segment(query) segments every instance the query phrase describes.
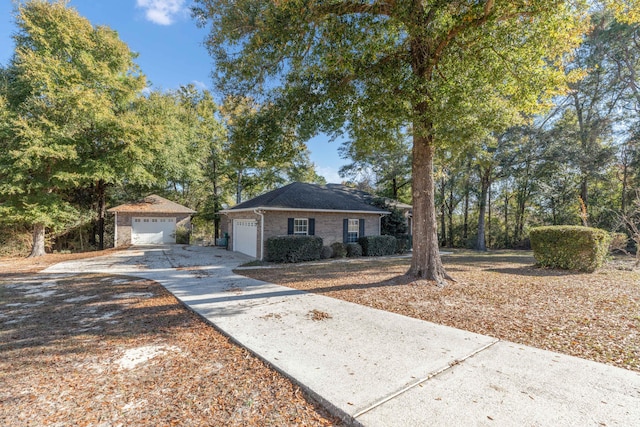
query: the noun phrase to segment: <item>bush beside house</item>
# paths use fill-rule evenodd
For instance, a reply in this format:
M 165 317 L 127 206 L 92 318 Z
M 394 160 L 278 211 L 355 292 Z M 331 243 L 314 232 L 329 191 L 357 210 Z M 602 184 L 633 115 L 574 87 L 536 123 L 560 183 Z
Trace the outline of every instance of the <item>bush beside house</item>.
M 380 236 L 367 236 L 359 238 L 358 242 L 362 248 L 363 254 L 365 256 L 384 256 L 396 254 L 397 246 L 396 238 L 394 236 L 386 235 Z
M 363 251 L 361 245 L 357 243 L 350 243 L 346 245 L 346 253 L 347 257 L 359 257 L 363 255 Z
M 323 246 L 321 238 L 316 236 L 309 236 L 287 235 L 285 236 L 277 236 L 268 238 L 266 244 L 268 261 L 286 263 L 291 263 L 318 260 L 321 259 Z
M 332 258 L 344 258 L 347 254 L 346 248 L 344 244 L 340 242 L 335 242 L 330 245 L 333 252 L 332 253 Z

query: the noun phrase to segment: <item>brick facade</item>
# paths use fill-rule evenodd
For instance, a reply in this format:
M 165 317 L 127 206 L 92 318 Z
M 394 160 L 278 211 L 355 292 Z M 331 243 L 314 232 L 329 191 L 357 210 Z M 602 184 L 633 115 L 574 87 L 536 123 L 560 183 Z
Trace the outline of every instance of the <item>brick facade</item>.
M 270 237 L 288 234 L 288 218 L 313 218 L 315 222 L 315 235 L 323 238 L 323 245 L 328 246 L 335 242 L 343 242 L 343 219 L 365 219 L 365 236 L 380 235 L 380 214 L 337 212 L 297 211 L 264 211 L 264 242 Z M 250 211 L 242 211 L 240 212 L 228 212 L 222 217 L 221 230 L 229 234 L 229 250 L 233 250 L 233 219 L 257 219 L 257 258 L 261 259 L 261 248 L 260 235 L 262 227 L 260 215 Z

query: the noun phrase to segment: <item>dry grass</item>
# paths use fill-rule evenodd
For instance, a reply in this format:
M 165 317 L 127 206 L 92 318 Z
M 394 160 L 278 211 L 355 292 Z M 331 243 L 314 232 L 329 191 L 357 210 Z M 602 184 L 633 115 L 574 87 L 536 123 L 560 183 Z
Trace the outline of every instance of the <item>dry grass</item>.
M 129 277 L 101 275 L 61 275 L 27 274 L 50 264 L 75 256 L 45 256 L 35 265 L 29 260 L 3 260 L 0 264 L 0 414 L 0 426 L 124 425 L 129 426 L 168 425 L 201 426 L 276 426 L 295 425 L 324 426 L 338 423 L 307 399 L 299 388 L 218 332 L 184 307 L 158 283 Z
M 533 267 L 534 261 L 529 252 L 505 251 L 484 254 L 467 251 L 443 257 L 446 268 L 459 281 L 441 289 L 428 282 L 416 282 L 404 275 L 409 266 L 409 259 L 402 258 L 309 264 L 269 269 L 242 270 L 237 273 L 259 279 L 429 321 L 536 347 L 568 354 L 640 372 L 640 271 L 631 271 L 633 258 L 621 258 L 594 274 L 581 274 Z

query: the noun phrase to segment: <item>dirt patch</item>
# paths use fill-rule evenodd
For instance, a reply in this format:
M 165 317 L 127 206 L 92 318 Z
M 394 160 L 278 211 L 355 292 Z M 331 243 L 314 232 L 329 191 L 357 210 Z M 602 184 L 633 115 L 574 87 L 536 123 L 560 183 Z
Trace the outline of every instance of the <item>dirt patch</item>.
M 180 304 L 173 296 L 155 282 L 128 277 L 99 275 L 13 275 L 0 279 L 0 425 L 12 426 L 45 425 L 124 425 L 128 426 L 173 425 L 189 426 L 226 425 L 232 426 L 297 425 L 322 426 L 339 424 L 304 396 L 299 388 L 244 350 L 234 344 Z
M 332 317 L 329 313 L 319 310 L 315 309 L 310 311 L 307 315 L 311 320 L 316 321 L 320 321 L 332 318 Z
M 586 274 L 536 268 L 530 252 L 501 251 L 484 254 L 467 251 L 442 257 L 447 270 L 458 281 L 440 289 L 429 281 L 417 281 L 405 275 L 410 263 L 409 259 L 354 260 L 350 262 L 311 264 L 299 269 L 283 268 L 241 270 L 236 273 L 257 279 L 328 296 L 408 316 L 540 348 L 564 353 L 640 372 L 640 271 L 631 269 L 634 259 L 621 257 L 609 266 L 593 274 Z

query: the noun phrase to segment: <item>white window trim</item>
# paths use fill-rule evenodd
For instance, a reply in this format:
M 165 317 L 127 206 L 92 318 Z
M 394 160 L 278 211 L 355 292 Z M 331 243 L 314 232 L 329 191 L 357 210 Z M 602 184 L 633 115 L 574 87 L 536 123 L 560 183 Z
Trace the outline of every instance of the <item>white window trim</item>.
M 357 243 L 358 240 L 360 236 L 359 235 L 360 228 L 359 225 L 359 219 L 348 219 L 347 238 L 347 242 L 350 243 Z M 354 240 L 350 237 L 354 234 L 355 234 L 355 238 Z M 355 227 L 355 230 L 352 229 Z
M 293 233 L 295 235 L 308 235 L 309 233 L 309 222 L 308 218 L 294 218 L 294 222 Z M 304 228 L 304 231 L 297 231 L 298 227 L 303 228 Z

